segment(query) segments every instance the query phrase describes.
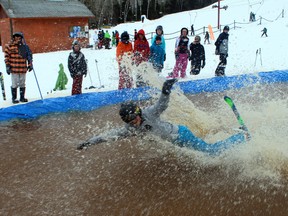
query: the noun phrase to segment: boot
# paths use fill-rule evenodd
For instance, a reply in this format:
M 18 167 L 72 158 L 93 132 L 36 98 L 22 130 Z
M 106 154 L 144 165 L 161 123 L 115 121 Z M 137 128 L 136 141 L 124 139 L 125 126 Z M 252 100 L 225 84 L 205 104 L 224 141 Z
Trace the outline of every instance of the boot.
M 12 88 L 11 86 L 12 99 L 12 103 L 15 104 L 19 103 L 19 101 L 17 99 L 17 88 Z
M 29 100 L 24 97 L 25 93 L 25 89 L 27 88 L 23 87 L 21 88 L 20 89 L 20 102 L 29 102 L 27 101 Z

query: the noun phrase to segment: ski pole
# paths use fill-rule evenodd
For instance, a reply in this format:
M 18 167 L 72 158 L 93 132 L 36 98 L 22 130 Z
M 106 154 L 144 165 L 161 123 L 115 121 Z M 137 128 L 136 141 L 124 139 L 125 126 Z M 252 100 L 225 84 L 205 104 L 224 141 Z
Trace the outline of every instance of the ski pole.
M 40 95 L 41 99 L 43 100 L 42 94 L 40 88 L 36 74 L 34 69 L 33 67 L 33 71 L 34 75 L 37 85 Z
M 261 48 L 259 48 L 259 52 L 261 65 L 262 67 L 262 59 Z
M 258 48 L 256 51 L 256 55 L 255 59 L 254 68 L 256 65 L 258 53 Z
M 101 84 L 100 74 L 99 71 L 97 63 L 98 63 L 98 62 L 95 58 L 96 67 L 98 75 L 99 83 L 100 83 L 100 87 L 98 88 L 104 88 L 104 85 Z
M 86 59 L 87 69 L 90 80 L 91 86 L 90 85 L 89 89 L 95 88 L 93 85 L 93 84 L 90 72 L 88 68 L 88 59 Z
M 4 77 L 2 72 L 0 72 L 0 80 L 2 92 L 3 100 L 6 100 L 6 96 L 4 82 Z

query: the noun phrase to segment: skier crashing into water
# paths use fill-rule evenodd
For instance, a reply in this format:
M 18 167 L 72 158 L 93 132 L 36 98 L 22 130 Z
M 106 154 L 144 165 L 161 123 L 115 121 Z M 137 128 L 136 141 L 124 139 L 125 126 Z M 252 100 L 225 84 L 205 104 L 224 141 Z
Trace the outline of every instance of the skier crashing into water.
M 122 120 L 126 123 L 124 127 L 112 129 L 97 136 L 93 137 L 85 142 L 78 145 L 76 149 L 81 150 L 89 146 L 98 144 L 104 142 L 115 141 L 119 139 L 139 134 L 150 133 L 160 137 L 165 140 L 169 141 L 180 147 L 184 147 L 211 154 L 217 154 L 228 148 L 240 143 L 244 143 L 248 138 L 248 132 L 243 130 L 237 134 L 233 135 L 225 140 L 217 142 L 213 144 L 209 144 L 200 138 L 195 136 L 185 125 L 179 125 L 164 121 L 160 119 L 161 114 L 168 108 L 171 90 L 174 83 L 177 82 L 177 79 L 171 79 L 165 81 L 162 88 L 162 92 L 159 99 L 155 104 L 144 109 L 141 109 L 137 104 L 130 102 L 121 104 L 119 113 Z

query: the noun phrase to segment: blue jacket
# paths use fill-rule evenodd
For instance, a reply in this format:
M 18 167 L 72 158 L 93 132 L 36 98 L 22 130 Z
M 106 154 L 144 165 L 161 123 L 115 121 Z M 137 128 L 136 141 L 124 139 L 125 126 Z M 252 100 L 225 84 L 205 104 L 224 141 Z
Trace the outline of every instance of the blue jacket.
M 149 61 L 152 62 L 153 66 L 159 67 L 163 67 L 164 64 L 164 60 L 165 52 L 162 46 L 160 45 L 162 44 L 157 45 L 156 42 L 152 44 L 150 48 L 150 52 Z
M 166 53 L 166 45 L 165 40 L 163 35 L 161 35 L 161 47 L 163 48 L 164 52 L 165 55 Z M 151 41 L 152 46 L 154 44 L 156 40 L 157 34 L 155 34 Z

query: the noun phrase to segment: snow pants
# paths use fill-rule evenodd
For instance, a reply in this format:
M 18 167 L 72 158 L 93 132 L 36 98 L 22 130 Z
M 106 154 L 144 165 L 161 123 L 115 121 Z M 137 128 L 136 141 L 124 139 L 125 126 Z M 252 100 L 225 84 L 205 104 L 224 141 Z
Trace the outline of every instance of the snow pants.
M 244 143 L 245 141 L 245 137 L 243 133 L 239 133 L 234 135 L 230 137 L 225 140 L 217 142 L 213 144 L 209 144 L 194 135 L 186 126 L 180 125 L 179 124 L 178 136 L 176 140 L 172 142 L 181 147 L 185 147 L 204 152 L 211 154 L 215 154 L 219 153 L 224 150 L 229 148 L 236 144 Z
M 220 61 L 215 71 L 215 76 L 225 76 L 225 70 L 227 63 L 227 59 L 228 55 L 226 54 L 220 54 L 219 58 L 220 60 Z
M 11 73 L 11 80 L 12 84 L 11 87 L 14 88 L 19 88 L 17 87 L 23 88 L 25 87 L 26 77 L 26 73 Z
M 82 87 L 83 75 L 77 75 L 73 77 L 72 91 L 72 95 L 81 94 L 82 92 Z
M 199 59 L 193 58 L 191 61 L 191 69 L 190 74 L 193 75 L 198 75 L 200 73 L 201 67 L 201 59 Z
M 131 76 L 130 76 L 128 71 L 126 67 L 127 66 L 120 65 L 119 63 L 119 79 L 118 90 L 126 88 L 132 88 L 133 86 L 133 80 Z
M 178 78 L 179 76 L 179 70 L 180 72 L 180 76 L 181 78 L 185 78 L 186 76 L 186 72 L 188 61 L 188 54 L 186 53 L 179 53 L 179 55 L 180 56 L 176 57 L 176 61 L 173 71 L 172 77 L 174 78 Z

